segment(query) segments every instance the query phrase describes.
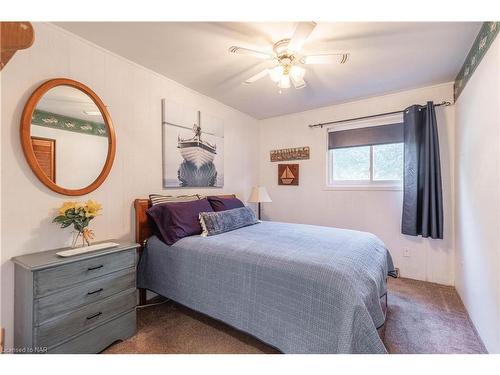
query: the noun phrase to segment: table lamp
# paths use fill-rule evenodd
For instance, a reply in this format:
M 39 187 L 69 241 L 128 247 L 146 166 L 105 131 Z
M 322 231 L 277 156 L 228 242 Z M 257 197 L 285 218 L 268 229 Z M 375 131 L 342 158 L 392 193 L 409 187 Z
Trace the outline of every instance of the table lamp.
M 252 191 L 250 196 L 248 200 L 248 202 L 253 203 L 257 203 L 258 205 L 258 218 L 260 221 L 261 217 L 261 203 L 268 202 L 272 202 L 272 201 L 265 187 L 260 186 L 252 187 Z

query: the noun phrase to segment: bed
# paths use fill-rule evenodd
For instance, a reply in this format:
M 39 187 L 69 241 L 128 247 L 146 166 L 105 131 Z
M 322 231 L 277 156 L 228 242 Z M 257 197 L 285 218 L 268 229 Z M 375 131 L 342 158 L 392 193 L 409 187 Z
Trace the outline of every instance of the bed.
M 394 271 L 391 257 L 384 245 L 375 235 L 369 233 L 319 226 L 264 221 L 260 223 L 210 237 L 193 236 L 185 237 L 169 247 L 155 236 L 145 212 L 149 204 L 147 199 L 135 200 L 136 216 L 136 238 L 144 247 L 139 261 L 137 282 L 140 289 L 141 303 L 145 303 L 145 289 L 150 290 L 250 334 L 285 353 L 387 353 L 377 329 L 383 326 L 385 319 L 382 297 L 386 296 L 386 276 Z

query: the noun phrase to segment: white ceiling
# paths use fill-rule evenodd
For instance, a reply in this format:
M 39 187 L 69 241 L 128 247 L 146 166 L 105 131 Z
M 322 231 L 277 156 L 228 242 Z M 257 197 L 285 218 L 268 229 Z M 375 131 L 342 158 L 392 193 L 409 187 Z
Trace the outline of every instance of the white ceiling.
M 270 50 L 273 43 L 281 39 L 291 37 L 295 26 L 294 22 L 267 23 L 139 22 L 79 22 L 56 24 L 80 36 L 195 90 L 259 119 L 306 110 L 364 97 L 405 89 L 452 81 L 458 72 L 481 26 L 479 22 L 405 23 L 319 23 L 302 49 L 303 53 L 326 53 L 338 50 L 346 50 L 351 53 L 349 63 L 342 65 L 324 65 L 308 66 L 305 78 L 308 87 L 298 90 L 292 88 L 285 90 L 280 94 L 275 84 L 267 77 L 251 85 L 243 85 L 243 81 L 264 68 L 272 66 L 272 62 L 261 60 L 248 56 L 230 54 L 227 49 L 233 45 L 262 50 Z
M 37 109 L 42 110 L 61 115 L 94 122 L 105 123 L 99 109 L 88 95 L 78 89 L 68 86 L 57 86 L 46 92 L 41 98 L 37 105 Z M 84 113 L 84 111 L 99 112 L 99 115 L 89 115 Z

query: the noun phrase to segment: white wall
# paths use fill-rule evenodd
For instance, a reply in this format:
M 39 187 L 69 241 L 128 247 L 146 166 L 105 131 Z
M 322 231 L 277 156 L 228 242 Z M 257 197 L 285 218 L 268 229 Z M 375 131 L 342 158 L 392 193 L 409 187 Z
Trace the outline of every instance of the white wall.
M 456 270 L 456 287 L 473 321 L 489 352 L 500 353 L 500 77 L 500 38 L 496 38 L 456 102 Z
M 55 140 L 55 158 L 56 182 L 59 186 L 70 189 L 80 189 L 86 187 L 96 180 L 103 168 L 107 157 L 108 149 L 108 138 L 104 137 L 40 126 L 31 125 L 31 136 L 46 138 Z
M 1 126 L 2 219 L 1 244 L 1 326 L 6 327 L 6 345 L 11 347 L 13 335 L 13 266 L 9 259 L 17 255 L 59 247 L 70 243 L 71 235 L 69 230 L 62 230 L 50 222 L 57 206 L 70 198 L 52 192 L 42 185 L 28 167 L 23 155 L 19 139 L 19 125 L 22 109 L 31 92 L 45 80 L 57 77 L 68 77 L 82 82 L 92 88 L 107 105 L 113 121 L 117 138 L 117 150 L 114 165 L 105 183 L 97 190 L 80 200 L 91 198 L 103 203 L 104 213 L 91 224 L 99 239 L 115 238 L 133 241 L 133 200 L 153 192 L 162 192 L 161 137 L 161 98 L 175 98 L 176 102 L 190 105 L 224 120 L 225 126 L 225 185 L 223 189 L 191 190 L 181 192 L 222 193 L 234 193 L 244 198 L 248 197 L 251 188 L 257 181 L 257 121 L 246 115 L 89 43 L 52 25 L 35 23 L 35 43 L 30 49 L 18 52 L 2 71 Z
M 372 232 L 383 240 L 393 256 L 396 266 L 400 268 L 401 276 L 452 285 L 454 280 L 453 269 L 454 246 L 453 229 L 454 110 L 453 106 L 436 109 L 440 139 L 445 213 L 445 227 L 444 240 L 434 240 L 402 235 L 400 231 L 402 206 L 402 191 L 326 190 L 326 129 L 310 129 L 307 125 L 315 123 L 331 121 L 399 110 L 413 104 L 425 104 L 429 99 L 437 103 L 446 100 L 452 102 L 454 86 L 450 83 L 441 85 L 406 91 L 274 118 L 260 121 L 260 184 L 267 187 L 273 202 L 264 204 L 263 214 L 266 219 L 340 227 Z M 277 186 L 277 163 L 269 162 L 269 151 L 273 149 L 300 146 L 311 146 L 311 160 L 299 161 L 299 186 Z M 403 248 L 410 249 L 410 257 L 403 257 Z

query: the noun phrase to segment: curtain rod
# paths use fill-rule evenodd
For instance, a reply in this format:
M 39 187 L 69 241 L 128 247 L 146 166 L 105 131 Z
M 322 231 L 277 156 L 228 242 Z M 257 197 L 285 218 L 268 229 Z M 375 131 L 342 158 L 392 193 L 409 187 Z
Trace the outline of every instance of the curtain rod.
M 323 126 L 352 121 L 360 120 L 377 117 L 402 113 L 406 110 L 401 110 L 397 111 L 389 112 L 365 116 L 347 119 L 328 122 L 315 124 L 313 125 L 307 125 L 311 128 L 315 128 L 318 127 L 323 128 Z M 446 101 L 444 101 L 438 104 L 435 104 L 435 107 L 444 106 L 449 106 L 453 103 Z

